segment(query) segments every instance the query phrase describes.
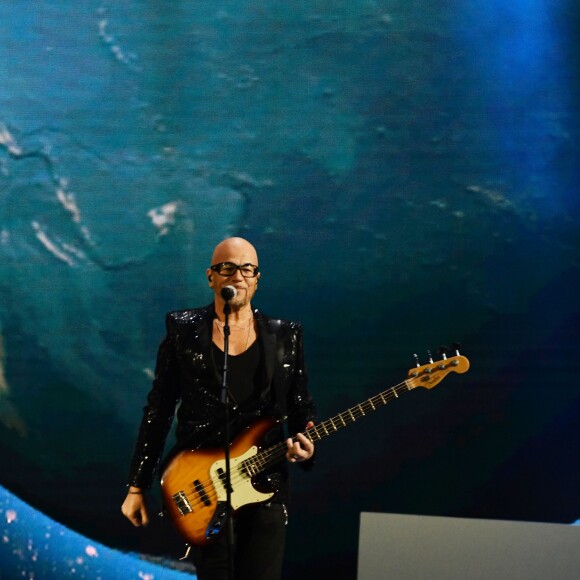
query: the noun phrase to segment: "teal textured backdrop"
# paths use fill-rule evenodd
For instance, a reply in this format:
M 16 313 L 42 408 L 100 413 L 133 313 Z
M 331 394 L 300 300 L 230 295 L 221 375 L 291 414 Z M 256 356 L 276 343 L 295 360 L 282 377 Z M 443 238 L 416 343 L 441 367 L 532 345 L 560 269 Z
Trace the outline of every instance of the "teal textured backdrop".
M 265 313 L 304 322 L 312 390 L 324 419 L 404 379 L 416 352 L 425 363 L 427 350 L 458 340 L 473 366 L 467 375 L 452 377 L 430 392 L 415 392 L 321 445 L 316 472 L 296 477 L 287 566 L 289 579 L 303 572 L 354 578 L 360 510 L 571 523 L 579 517 L 580 462 L 570 443 L 579 438 L 580 399 L 575 360 L 580 349 L 578 217 L 578 9 L 570 2 L 527 1 L 501 2 L 392 0 L 191 2 L 71 0 L 49 2 L 14 0 L 0 4 L 0 415 L 1 484 L 51 517 L 110 546 L 149 552 L 173 550 L 160 523 L 142 535 L 120 520 L 126 472 L 167 311 L 210 302 L 204 271 L 215 243 L 230 235 L 244 235 L 258 247 L 263 275 L 255 302 Z

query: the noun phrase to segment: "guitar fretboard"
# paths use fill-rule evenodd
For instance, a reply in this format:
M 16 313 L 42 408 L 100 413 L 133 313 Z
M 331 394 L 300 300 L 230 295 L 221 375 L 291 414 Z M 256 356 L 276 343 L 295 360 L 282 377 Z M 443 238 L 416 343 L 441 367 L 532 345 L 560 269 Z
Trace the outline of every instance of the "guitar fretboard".
M 404 381 L 404 382 L 364 401 L 344 411 L 333 417 L 321 422 L 305 431 L 304 435 L 308 438 L 315 442 L 331 434 L 365 416 L 391 401 L 399 397 L 399 395 L 412 389 L 410 381 Z

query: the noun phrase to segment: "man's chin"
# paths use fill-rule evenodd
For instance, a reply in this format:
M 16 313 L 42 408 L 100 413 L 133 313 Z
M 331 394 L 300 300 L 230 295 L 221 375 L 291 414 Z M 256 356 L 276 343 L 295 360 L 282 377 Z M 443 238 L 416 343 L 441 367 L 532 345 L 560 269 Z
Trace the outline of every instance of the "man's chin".
M 230 301 L 231 307 L 234 309 L 239 309 L 245 307 L 249 302 L 247 295 L 245 291 L 243 291 L 238 293 L 234 299 Z

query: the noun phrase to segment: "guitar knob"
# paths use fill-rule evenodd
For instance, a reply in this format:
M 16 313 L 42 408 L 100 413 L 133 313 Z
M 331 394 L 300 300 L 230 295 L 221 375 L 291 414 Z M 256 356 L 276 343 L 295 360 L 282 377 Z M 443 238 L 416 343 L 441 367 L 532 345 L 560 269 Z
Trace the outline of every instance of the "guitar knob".
M 433 360 L 432 355 L 430 350 L 427 350 L 428 360 L 429 364 L 433 364 L 434 361 Z
M 415 361 L 416 367 L 420 367 L 421 366 L 419 360 L 418 356 L 417 354 L 413 354 L 413 355 Z
M 460 347 L 460 344 L 456 342 L 452 344 L 452 348 L 455 352 L 455 356 L 459 356 L 460 355 L 459 351 Z
M 447 355 L 448 347 L 444 346 L 446 345 L 441 345 L 438 350 L 438 352 L 442 359 L 445 360 L 447 359 Z

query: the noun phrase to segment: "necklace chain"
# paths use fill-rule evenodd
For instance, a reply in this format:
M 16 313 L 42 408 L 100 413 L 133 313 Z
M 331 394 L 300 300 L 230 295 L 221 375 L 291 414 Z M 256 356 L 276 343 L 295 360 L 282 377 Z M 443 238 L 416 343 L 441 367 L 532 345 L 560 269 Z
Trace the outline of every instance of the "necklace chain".
M 247 326 L 248 330 L 245 347 L 243 352 L 247 351 L 252 327 L 253 327 L 254 319 L 253 314 L 249 320 L 249 321 Z M 225 342 L 225 336 L 224 331 L 225 323 L 222 324 L 217 318 L 214 321 L 218 330 L 221 334 Z M 232 325 L 235 327 L 243 330 L 246 326 Z

